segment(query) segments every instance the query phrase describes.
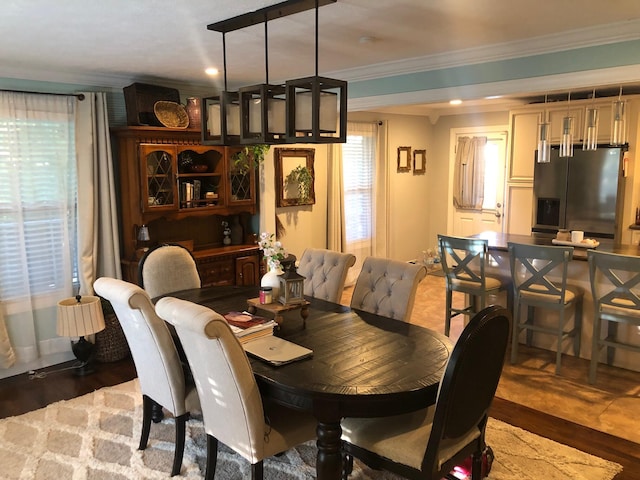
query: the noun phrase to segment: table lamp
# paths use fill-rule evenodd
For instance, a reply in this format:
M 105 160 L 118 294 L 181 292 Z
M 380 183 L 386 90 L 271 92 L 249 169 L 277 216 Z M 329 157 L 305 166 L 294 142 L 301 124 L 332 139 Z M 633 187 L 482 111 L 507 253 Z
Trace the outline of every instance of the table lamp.
M 94 344 L 85 340 L 85 336 L 99 332 L 105 328 L 105 323 L 100 298 L 95 296 L 82 296 L 78 295 L 74 298 L 68 298 L 58 302 L 57 313 L 57 332 L 58 336 L 79 337 L 78 342 L 72 342 L 72 351 L 80 363 L 74 370 L 74 375 L 83 376 L 93 372 L 92 362 L 94 355 Z

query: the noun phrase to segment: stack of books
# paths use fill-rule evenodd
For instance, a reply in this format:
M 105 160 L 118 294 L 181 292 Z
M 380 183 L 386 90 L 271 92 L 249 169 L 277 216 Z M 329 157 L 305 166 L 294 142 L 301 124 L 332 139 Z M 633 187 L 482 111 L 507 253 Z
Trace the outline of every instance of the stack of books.
M 242 312 L 232 311 L 224 315 L 232 330 L 242 344 L 261 337 L 272 335 L 276 322 L 263 317 L 254 315 L 247 312 Z

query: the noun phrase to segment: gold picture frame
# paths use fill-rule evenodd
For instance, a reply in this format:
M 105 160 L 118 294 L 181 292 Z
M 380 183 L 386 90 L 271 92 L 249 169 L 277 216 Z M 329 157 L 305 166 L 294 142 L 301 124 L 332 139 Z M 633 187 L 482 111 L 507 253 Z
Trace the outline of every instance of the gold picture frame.
M 401 146 L 397 148 L 397 172 L 407 172 L 411 170 L 411 146 Z
M 413 151 L 413 174 L 424 174 L 426 171 L 426 149 L 417 149 Z
M 276 198 L 277 206 L 281 207 L 307 205 L 311 205 L 315 204 L 315 194 L 314 185 L 315 181 L 314 166 L 314 160 L 315 150 L 312 148 L 275 148 L 274 151 Z

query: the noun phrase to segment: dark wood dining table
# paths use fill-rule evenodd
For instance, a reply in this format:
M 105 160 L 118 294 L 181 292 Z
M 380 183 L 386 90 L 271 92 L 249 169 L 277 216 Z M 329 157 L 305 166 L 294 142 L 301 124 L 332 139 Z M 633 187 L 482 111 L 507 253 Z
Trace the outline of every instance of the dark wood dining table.
M 352 309 L 341 305 L 307 297 L 310 302 L 306 323 L 295 310 L 284 313 L 284 320 L 275 334 L 313 350 L 313 357 L 276 367 L 254 358 L 249 358 L 263 397 L 293 408 L 311 412 L 318 419 L 317 436 L 317 476 L 319 480 L 340 479 L 342 467 L 340 420 L 345 417 L 370 417 L 395 415 L 417 410 L 435 402 L 440 381 L 452 348 L 450 339 L 435 331 L 400 321 Z M 247 300 L 258 295 L 258 287 L 223 286 L 180 291 L 167 295 L 207 306 L 221 314 L 231 311 L 241 311 L 247 308 Z

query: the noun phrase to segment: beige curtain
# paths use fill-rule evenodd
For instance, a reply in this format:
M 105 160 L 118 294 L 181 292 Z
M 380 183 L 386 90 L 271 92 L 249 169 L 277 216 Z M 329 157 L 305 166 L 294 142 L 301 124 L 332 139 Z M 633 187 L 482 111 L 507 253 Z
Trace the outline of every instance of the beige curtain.
M 10 342 L 4 319 L 4 309 L 2 304 L 0 301 L 0 368 L 9 368 L 15 363 L 16 359 L 15 353 Z
M 484 148 L 487 142 L 487 137 L 468 137 L 459 137 L 456 148 L 456 158 L 454 170 L 454 197 L 453 199 L 455 207 L 461 209 L 473 209 L 477 210 L 482 208 L 484 197 L 484 173 L 485 169 L 484 154 Z
M 346 245 L 344 213 L 343 177 L 342 160 L 342 144 L 332 144 L 328 151 L 329 155 L 328 162 L 328 181 L 327 222 L 327 248 L 339 252 L 344 252 Z
M 84 99 L 76 104 L 76 139 L 78 186 L 78 265 L 80 285 L 80 294 L 93 294 L 93 282 L 100 276 L 121 278 L 118 223 L 113 162 L 111 152 L 106 101 L 106 94 L 99 92 L 87 92 Z

